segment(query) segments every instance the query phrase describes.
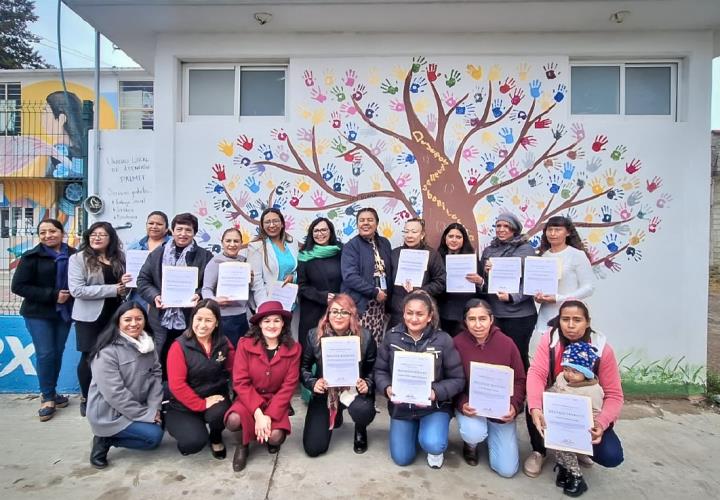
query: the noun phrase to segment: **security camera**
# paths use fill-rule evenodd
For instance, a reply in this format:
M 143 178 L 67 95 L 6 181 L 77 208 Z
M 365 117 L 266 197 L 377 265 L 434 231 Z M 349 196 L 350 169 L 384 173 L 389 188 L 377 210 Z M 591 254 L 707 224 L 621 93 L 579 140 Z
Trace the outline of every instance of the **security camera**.
M 270 21 L 272 17 L 272 13 L 263 12 L 259 12 L 254 14 L 254 18 L 258 23 L 261 27 L 262 26 L 266 24 Z

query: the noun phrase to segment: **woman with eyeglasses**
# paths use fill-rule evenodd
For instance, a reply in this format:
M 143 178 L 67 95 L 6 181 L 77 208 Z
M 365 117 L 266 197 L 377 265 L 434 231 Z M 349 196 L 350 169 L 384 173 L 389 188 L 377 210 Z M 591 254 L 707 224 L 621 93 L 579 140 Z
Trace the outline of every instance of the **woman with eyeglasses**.
M 305 350 L 307 336 L 310 329 L 315 328 L 325 313 L 328 305 L 335 295 L 339 292 L 342 281 L 341 266 L 341 254 L 342 244 L 338 241 L 333 224 L 329 219 L 321 217 L 316 219 L 310 224 L 303 248 L 298 255 L 298 291 L 300 307 L 302 314 L 300 318 L 299 339 L 301 345 Z
M 313 392 L 306 415 L 303 436 L 303 446 L 307 455 L 313 457 L 319 456 L 328 450 L 333 430 L 340 427 L 343 422 L 343 409 L 347 410 L 355 425 L 353 450 L 359 454 L 364 453 L 368 446 L 366 429 L 375 417 L 373 372 L 377 351 L 376 343 L 368 331 L 360 326 L 356 307 L 351 297 L 346 294 L 337 294 L 330 300 L 325 313 L 316 327 L 309 332 L 306 346 L 303 350 L 301 365 L 301 380 L 305 388 Z M 323 378 L 322 347 L 322 338 L 353 336 L 359 337 L 361 359 L 359 369 L 359 377 L 353 387 L 329 387 L 327 380 Z M 314 373 L 312 365 L 317 365 Z
M 392 270 L 391 281 L 394 285 L 392 289 L 390 307 L 390 319 L 389 328 L 401 323 L 403 315 L 402 306 L 405 296 L 414 290 L 422 289 L 435 299 L 445 292 L 446 284 L 445 266 L 438 252 L 427 245 L 425 241 L 425 220 L 417 218 L 406 220 L 403 232 L 404 238 L 402 246 L 395 248 L 392 252 Z M 422 285 L 416 288 L 408 281 L 401 285 L 395 284 L 401 251 L 405 249 L 426 251 L 429 253 L 427 267 L 423 276 Z
M 88 393 L 92 378 L 89 360 L 90 352 L 94 349 L 97 338 L 106 327 L 110 319 L 121 304 L 127 292 L 126 284 L 131 280 L 131 276 L 125 272 L 125 257 L 120 239 L 111 224 L 107 222 L 96 222 L 84 233 L 78 253 L 71 256 L 68 263 L 68 281 L 70 294 L 75 298 L 71 316 L 75 320 L 76 346 L 81 355 L 77 368 L 77 373 L 81 391 L 80 414 L 85 417 Z

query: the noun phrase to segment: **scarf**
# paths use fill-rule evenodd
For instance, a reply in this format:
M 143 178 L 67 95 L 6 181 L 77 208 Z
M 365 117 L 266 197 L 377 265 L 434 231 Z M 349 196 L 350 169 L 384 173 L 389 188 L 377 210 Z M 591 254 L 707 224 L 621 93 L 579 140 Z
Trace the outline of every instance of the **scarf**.
M 195 243 L 192 242 L 184 248 L 176 259 L 176 247 L 174 241 L 168 241 L 165 245 L 162 260 L 162 265 L 182 267 L 188 267 L 186 262 L 187 254 L 195 248 Z M 161 325 L 167 329 L 176 330 L 184 330 L 186 327 L 186 320 L 182 308 L 168 308 L 163 311 L 161 321 Z
M 59 252 L 52 249 L 42 244 L 44 252 L 54 259 L 56 269 L 55 288 L 59 290 L 69 290 L 68 277 L 69 245 L 62 243 Z M 64 322 L 71 322 L 72 301 L 68 300 L 64 304 L 56 303 L 56 310 Z
M 329 413 L 329 430 L 333 430 L 340 402 L 348 408 L 358 394 L 356 387 L 327 387 L 327 405 Z M 332 328 L 327 324 L 325 331 L 325 337 L 337 336 Z
M 339 245 L 315 245 L 309 251 L 303 250 L 298 254 L 298 261 L 303 262 L 307 262 L 316 259 L 327 258 L 332 257 L 339 253 L 341 249 Z
M 142 354 L 145 354 L 154 351 L 154 343 L 152 338 L 143 330 L 137 339 L 136 339 L 120 331 L 120 336 L 126 340 Z

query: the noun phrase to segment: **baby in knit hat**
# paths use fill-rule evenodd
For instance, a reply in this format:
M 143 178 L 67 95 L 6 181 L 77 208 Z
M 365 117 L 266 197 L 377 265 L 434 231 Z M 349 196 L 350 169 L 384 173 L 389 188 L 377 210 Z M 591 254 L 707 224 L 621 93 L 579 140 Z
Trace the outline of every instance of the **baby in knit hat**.
M 562 356 L 562 362 L 563 372 L 558 375 L 549 392 L 563 393 L 590 397 L 594 416 L 598 414 L 602 408 L 604 393 L 593 370 L 599 359 L 596 348 L 585 342 L 576 342 L 566 346 Z M 576 497 L 587 491 L 588 487 L 583 478 L 580 470 L 577 453 L 556 451 L 556 463 L 555 470 L 558 470 L 556 485 L 564 488 L 564 493 L 570 496 Z

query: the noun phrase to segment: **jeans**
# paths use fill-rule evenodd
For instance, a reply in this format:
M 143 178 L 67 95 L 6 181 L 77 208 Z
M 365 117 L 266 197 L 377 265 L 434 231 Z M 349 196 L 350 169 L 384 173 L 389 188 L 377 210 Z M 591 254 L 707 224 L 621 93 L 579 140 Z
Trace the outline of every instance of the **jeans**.
M 36 358 L 36 367 L 41 395 L 43 400 L 53 400 L 56 394 L 56 387 L 61 367 L 64 350 L 71 324 L 60 319 L 25 318 L 26 327 L 30 334 L 35 348 Z
M 140 449 L 147 450 L 156 448 L 162 440 L 164 432 L 162 426 L 154 423 L 140 422 L 133 422 L 127 427 L 110 438 L 112 446 L 134 449 Z
M 233 347 L 237 347 L 238 341 L 246 334 L 249 329 L 248 320 L 246 314 L 239 314 L 241 315 L 225 316 L 221 316 L 220 324 L 221 326 L 221 333 L 232 343 Z
M 519 469 L 519 452 L 515 420 L 508 423 L 495 422 L 483 417 L 469 417 L 464 415 L 459 411 L 455 411 L 460 434 L 464 442 L 470 445 L 476 445 L 482 442 L 487 438 L 488 442 L 489 460 L 490 467 L 501 476 L 509 478 L 515 475 Z
M 425 452 L 435 455 L 444 453 L 448 445 L 448 436 L 450 415 L 444 411 L 437 411 L 415 420 L 404 420 L 391 418 L 389 437 L 389 443 L 391 458 L 397 465 L 404 466 L 412 463 L 416 455 L 418 442 Z

